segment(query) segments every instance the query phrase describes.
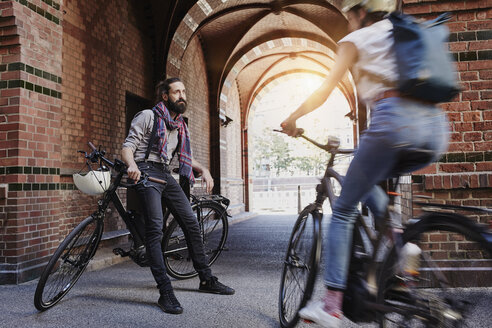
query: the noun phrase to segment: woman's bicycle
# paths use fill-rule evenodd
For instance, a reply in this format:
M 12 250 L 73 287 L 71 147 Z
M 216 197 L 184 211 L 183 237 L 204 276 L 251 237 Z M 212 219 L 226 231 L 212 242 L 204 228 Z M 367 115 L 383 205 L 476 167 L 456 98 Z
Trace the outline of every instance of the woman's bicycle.
M 427 203 L 417 203 L 423 206 L 424 214 L 408 222 L 402 233 L 395 233 L 391 225 L 393 215 L 397 215 L 392 206 L 388 206 L 388 214 L 383 223 L 375 224 L 360 214 L 355 224 L 347 284 L 343 304 L 344 316 L 355 322 L 376 322 L 381 327 L 456 327 L 467 322 L 474 305 L 474 298 L 469 295 L 477 289 L 461 287 L 490 287 L 492 279 L 492 232 L 485 227 L 454 211 L 475 211 L 488 215 L 492 214 L 491 209 Z M 317 188 L 316 200 L 301 211 L 294 225 L 283 264 L 279 296 L 279 319 L 282 327 L 295 327 L 299 320 L 298 311 L 305 306 L 312 296 L 320 263 L 322 230 L 321 223 L 323 217 L 322 206 L 327 197 L 331 206 L 337 199 L 337 190 L 342 185 L 343 177 L 334 170 L 335 157 L 339 154 L 351 154 L 355 150 L 339 149 L 339 140 L 331 137 L 325 146 L 305 136 L 301 132 L 300 136 L 330 154 L 325 174 Z M 406 246 L 413 246 L 413 258 L 402 259 L 400 255 Z M 413 261 L 414 270 L 403 270 L 409 259 Z M 391 205 L 395 195 L 396 183 L 389 193 Z M 412 154 L 425 157 L 425 153 Z
M 96 179 L 96 185 L 85 186 L 84 192 L 94 195 L 98 193 L 104 193 L 103 198 L 98 201 L 98 209 L 75 227 L 61 243 L 52 256 L 41 275 L 36 288 L 34 299 L 34 306 L 41 311 L 47 310 L 57 304 L 70 290 L 75 284 L 95 254 L 102 237 L 104 225 L 104 218 L 107 209 L 111 202 L 124 221 L 130 233 L 131 241 L 130 249 L 126 251 L 120 248 L 114 249 L 113 252 L 122 256 L 128 256 L 136 263 L 141 266 L 148 266 L 144 242 L 144 226 L 143 219 L 136 212 L 125 209 L 117 193 L 118 187 L 133 188 L 136 184 L 123 182 L 123 178 L 126 174 L 126 165 L 119 159 L 110 162 L 105 156 L 105 151 L 96 148 L 93 144 L 89 142 L 92 152 L 88 154 L 82 151 L 90 168 L 92 163 L 99 163 L 100 169 L 96 171 L 90 170 L 88 174 L 92 174 Z M 222 196 L 214 195 L 207 197 L 192 197 L 192 208 L 198 220 L 205 251 L 210 265 L 214 263 L 224 248 L 228 232 L 228 219 L 227 208 L 230 200 Z M 173 277 L 179 279 L 191 278 L 197 275 L 193 267 L 183 232 L 178 223 L 167 210 L 164 217 L 164 233 L 162 248 L 167 271 Z M 165 185 L 165 181 L 144 175 L 137 184 L 145 184 L 149 181 Z M 108 166 L 117 174 L 110 184 L 111 175 Z

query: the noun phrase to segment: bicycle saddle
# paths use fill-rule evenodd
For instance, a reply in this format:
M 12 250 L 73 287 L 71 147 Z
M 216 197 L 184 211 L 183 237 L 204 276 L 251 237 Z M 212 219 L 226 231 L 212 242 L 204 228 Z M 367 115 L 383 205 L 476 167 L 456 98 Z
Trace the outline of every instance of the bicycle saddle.
M 432 161 L 435 155 L 435 152 L 427 149 L 419 148 L 413 148 L 400 151 L 394 171 L 399 175 L 408 173 L 412 171 L 417 167 L 421 166 L 422 164 L 429 163 Z

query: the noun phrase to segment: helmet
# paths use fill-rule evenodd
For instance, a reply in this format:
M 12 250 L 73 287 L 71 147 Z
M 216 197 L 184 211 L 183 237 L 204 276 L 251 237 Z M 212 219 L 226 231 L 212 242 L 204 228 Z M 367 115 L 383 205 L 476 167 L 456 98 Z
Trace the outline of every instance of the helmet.
M 357 5 L 359 5 L 365 9 L 369 12 L 376 12 L 380 11 L 385 12 L 392 12 L 396 10 L 397 6 L 397 0 L 344 0 L 342 3 L 342 11 L 347 12 Z
M 73 174 L 73 179 L 75 184 L 78 189 L 84 193 L 91 195 L 96 195 L 104 193 L 108 189 L 110 184 L 111 176 L 110 171 L 98 171 L 90 170 L 86 175 L 78 174 Z

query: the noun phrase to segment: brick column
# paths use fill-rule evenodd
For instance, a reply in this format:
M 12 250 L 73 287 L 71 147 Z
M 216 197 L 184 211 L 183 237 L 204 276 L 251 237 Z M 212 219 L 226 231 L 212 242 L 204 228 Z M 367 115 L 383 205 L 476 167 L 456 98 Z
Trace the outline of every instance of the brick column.
M 36 277 L 46 262 L 49 255 L 58 244 L 58 220 L 60 209 L 60 132 L 62 52 L 62 30 L 60 19 L 62 15 L 58 1 L 50 0 L 34 1 L 30 0 L 0 1 L 0 199 L 0 284 L 11 283 L 19 283 Z

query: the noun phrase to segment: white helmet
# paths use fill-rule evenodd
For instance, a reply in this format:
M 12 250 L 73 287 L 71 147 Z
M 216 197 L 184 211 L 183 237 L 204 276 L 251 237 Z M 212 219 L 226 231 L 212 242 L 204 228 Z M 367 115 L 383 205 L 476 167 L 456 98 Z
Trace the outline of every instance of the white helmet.
M 87 173 L 83 175 L 79 174 L 73 174 L 73 179 L 75 184 L 78 189 L 84 193 L 91 195 L 98 195 L 104 193 L 108 189 L 110 185 L 111 175 L 110 171 L 96 171 L 92 170 Z
M 397 0 L 344 0 L 342 3 L 342 11 L 347 12 L 357 5 L 359 5 L 365 9 L 369 12 L 392 12 L 396 10 L 397 6 Z

